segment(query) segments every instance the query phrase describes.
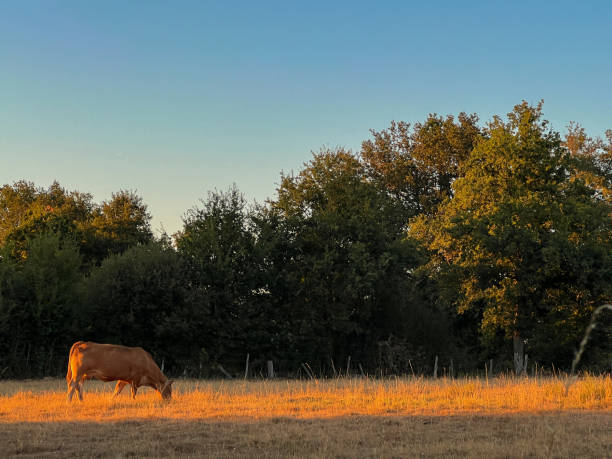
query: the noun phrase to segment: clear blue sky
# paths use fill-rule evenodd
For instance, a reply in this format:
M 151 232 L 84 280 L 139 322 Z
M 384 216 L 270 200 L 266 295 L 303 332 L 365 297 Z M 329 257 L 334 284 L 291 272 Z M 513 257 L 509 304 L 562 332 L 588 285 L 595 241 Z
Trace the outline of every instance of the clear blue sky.
M 162 224 L 170 234 L 181 228 L 181 216 L 211 189 L 225 190 L 234 182 L 250 202 L 273 196 L 282 171 L 298 170 L 323 145 L 357 149 L 372 129 L 386 129 L 391 120 L 420 121 L 430 113 L 477 112 L 484 122 L 495 114 L 504 115 L 523 99 L 533 103 L 545 99 L 544 114 L 561 131 L 571 119 L 579 122 L 595 137 L 612 127 L 612 7 L 609 2 L 514 2 L 506 1 L 460 2 L 369 2 L 103 1 L 1 1 L 0 8 L 0 184 L 26 179 L 46 187 L 55 179 L 68 189 L 92 193 L 98 202 L 120 189 L 136 190 L 150 207 L 155 230 Z

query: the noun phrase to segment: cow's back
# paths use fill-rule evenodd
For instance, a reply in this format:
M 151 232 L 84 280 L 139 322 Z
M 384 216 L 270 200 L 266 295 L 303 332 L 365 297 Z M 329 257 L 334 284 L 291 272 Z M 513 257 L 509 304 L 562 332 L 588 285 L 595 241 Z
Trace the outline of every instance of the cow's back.
M 88 342 L 79 342 L 74 345 L 70 356 L 73 373 L 78 369 L 78 373 L 87 377 L 93 377 L 104 381 L 121 380 L 130 381 L 141 376 L 155 371 L 157 367 L 149 353 L 138 347 L 134 348 L 119 345 Z

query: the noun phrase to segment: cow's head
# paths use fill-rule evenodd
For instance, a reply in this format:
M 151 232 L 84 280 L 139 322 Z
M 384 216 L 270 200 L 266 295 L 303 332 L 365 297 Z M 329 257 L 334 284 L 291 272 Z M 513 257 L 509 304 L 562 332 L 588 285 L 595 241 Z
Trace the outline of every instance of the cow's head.
M 172 380 L 168 380 L 164 383 L 159 385 L 158 388 L 160 394 L 161 394 L 162 398 L 167 400 L 171 399 L 172 395 L 172 387 L 171 387 L 173 382 Z

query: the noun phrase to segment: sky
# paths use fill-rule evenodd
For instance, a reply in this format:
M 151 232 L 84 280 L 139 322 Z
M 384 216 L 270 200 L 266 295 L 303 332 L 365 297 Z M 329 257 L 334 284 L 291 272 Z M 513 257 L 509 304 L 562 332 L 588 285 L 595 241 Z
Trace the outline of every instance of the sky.
M 483 122 L 510 112 L 516 103 L 544 101 L 544 116 L 562 133 L 570 121 L 578 121 L 591 136 L 602 136 L 612 125 L 612 2 L 520 1 L 449 2 L 371 1 L 246 2 L 232 1 L 23 1 L 0 1 L 0 185 L 25 179 L 46 188 L 56 179 L 65 189 L 91 193 L 98 203 L 120 190 L 135 190 L 150 208 L 153 229 L 171 234 L 180 229 L 185 212 L 205 199 L 209 190 L 226 190 L 235 184 L 249 202 L 273 198 L 282 172 L 298 171 L 320 148 L 341 146 L 357 152 L 372 130 L 386 129 L 392 121 L 422 122 L 429 114 L 477 113 Z

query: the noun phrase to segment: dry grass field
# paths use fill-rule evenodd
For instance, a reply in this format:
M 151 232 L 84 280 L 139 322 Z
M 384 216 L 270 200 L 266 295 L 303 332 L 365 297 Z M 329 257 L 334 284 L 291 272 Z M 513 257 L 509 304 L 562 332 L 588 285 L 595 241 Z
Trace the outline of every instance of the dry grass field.
M 116 399 L 112 398 L 113 383 L 85 382 L 84 402 L 67 403 L 64 380 L 0 381 L 0 457 L 412 457 L 612 457 L 612 378 L 586 376 L 572 383 L 562 378 L 437 379 L 407 378 L 376 380 L 362 378 L 309 381 L 176 381 L 172 402 L 163 402 L 152 390 L 142 389 L 134 401 L 127 390 Z

